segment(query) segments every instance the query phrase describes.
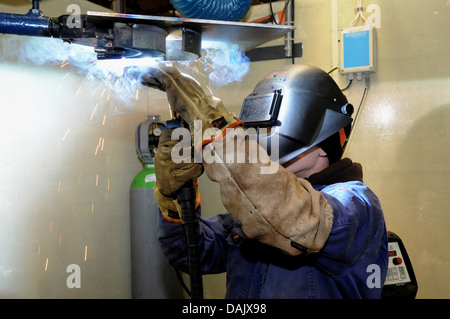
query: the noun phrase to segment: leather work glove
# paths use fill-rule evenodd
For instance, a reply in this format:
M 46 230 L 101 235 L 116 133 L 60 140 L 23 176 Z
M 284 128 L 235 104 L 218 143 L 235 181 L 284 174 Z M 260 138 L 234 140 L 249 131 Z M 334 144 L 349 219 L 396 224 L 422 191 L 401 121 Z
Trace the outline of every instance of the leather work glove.
M 225 108 L 221 100 L 216 97 L 207 95 L 196 80 L 191 77 L 181 73 L 176 66 L 162 63 L 158 63 L 158 68 L 151 68 L 141 79 L 142 83 L 147 86 L 156 88 L 167 93 L 169 103 L 174 111 L 184 119 L 188 123 L 194 145 L 197 152 L 201 151 L 201 147 L 212 141 L 222 138 L 225 133 L 227 128 L 231 128 L 244 124 L 239 119 Z M 206 129 L 208 131 L 205 135 Z
M 280 249 L 285 253 L 293 256 L 306 253 L 312 253 L 320 251 L 327 241 L 333 222 L 333 209 L 321 192 L 315 190 L 308 181 L 297 177 L 269 159 L 267 152 L 255 141 L 247 138 L 247 134 L 243 128 L 236 128 L 232 133 L 228 133 L 223 140 L 213 142 L 205 146 L 204 152 L 213 153 L 217 160 L 207 162 L 203 162 L 205 172 L 211 180 L 219 183 L 222 201 L 225 208 L 237 219 L 241 222 L 243 231 L 248 238 L 255 239 L 263 243 Z M 227 143 L 234 143 L 232 148 L 227 147 Z M 234 148 L 234 153 L 228 150 Z
M 196 192 L 196 207 L 200 206 L 200 193 L 198 190 L 198 183 L 197 178 L 203 173 L 203 169 L 202 165 L 198 163 L 194 163 L 190 153 L 188 154 L 183 153 L 183 158 L 178 158 L 182 161 L 176 164 L 172 159 L 172 149 L 180 142 L 176 140 L 171 139 L 172 130 L 164 130 L 160 137 L 157 150 L 155 155 L 154 164 L 156 179 L 155 198 L 165 220 L 172 222 L 181 222 L 182 215 L 180 206 L 176 198 L 176 191 L 187 182 L 193 179 Z M 189 162 L 183 162 L 184 158 Z

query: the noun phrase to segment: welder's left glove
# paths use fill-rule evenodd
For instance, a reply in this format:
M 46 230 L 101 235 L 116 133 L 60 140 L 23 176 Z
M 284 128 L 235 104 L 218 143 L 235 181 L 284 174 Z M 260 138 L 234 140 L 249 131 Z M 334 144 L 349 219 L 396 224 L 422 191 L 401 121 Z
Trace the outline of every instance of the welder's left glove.
M 196 151 L 200 151 L 201 147 L 215 140 L 222 138 L 225 133 L 227 128 L 231 128 L 244 124 L 237 117 L 226 109 L 220 99 L 206 94 L 199 83 L 191 77 L 185 74 L 182 74 L 174 64 L 168 64 L 160 63 L 154 68 L 150 68 L 148 72 L 141 78 L 142 83 L 147 86 L 159 89 L 167 93 L 169 103 L 174 111 L 184 119 L 189 125 L 191 135 Z
M 243 128 L 236 128 L 233 133 L 229 133 L 222 139 L 206 145 L 204 149 L 204 154 L 214 154 L 214 160 L 208 162 L 204 160 L 203 165 L 209 179 L 219 183 L 221 196 L 224 207 L 237 219 L 241 222 L 243 231 L 248 238 L 255 239 L 263 243 L 280 249 L 287 254 L 292 256 L 319 252 L 324 246 L 330 233 L 333 222 L 333 209 L 322 193 L 314 189 L 308 181 L 297 177 L 276 163 L 271 161 L 266 151 L 253 139 L 249 139 Z
M 203 172 L 203 168 L 201 164 L 194 162 L 190 155 L 191 151 L 187 150 L 182 153 L 185 157 L 179 156 L 176 161 L 173 160 L 172 151 L 180 141 L 171 139 L 172 130 L 165 130 L 160 136 L 157 150 L 154 161 L 156 180 L 156 185 L 154 193 L 156 201 L 165 220 L 171 222 L 181 222 L 182 215 L 180 205 L 176 198 L 176 194 L 177 190 L 190 180 L 194 180 L 194 184 L 196 191 L 196 207 L 200 206 L 200 193 L 198 190 L 198 183 L 197 179 Z M 178 154 L 181 152 L 175 152 Z

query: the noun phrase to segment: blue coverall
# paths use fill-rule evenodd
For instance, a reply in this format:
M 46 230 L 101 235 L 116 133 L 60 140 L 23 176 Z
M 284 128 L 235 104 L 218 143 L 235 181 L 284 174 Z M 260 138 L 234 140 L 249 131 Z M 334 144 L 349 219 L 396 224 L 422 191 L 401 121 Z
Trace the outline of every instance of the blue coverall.
M 333 208 L 334 212 L 333 226 L 326 244 L 319 253 L 296 256 L 289 256 L 277 249 L 247 238 L 242 231 L 240 223 L 228 212 L 208 218 L 199 217 L 199 243 L 201 255 L 202 272 L 206 274 L 227 272 L 226 289 L 226 298 L 380 298 L 381 290 L 385 281 L 388 259 L 386 227 L 380 203 L 376 195 L 361 181 L 348 181 L 327 185 L 314 185 L 315 189 L 322 192 Z M 184 230 L 181 224 L 166 222 L 159 213 L 159 237 L 162 248 L 171 265 L 180 270 L 188 273 L 188 269 Z

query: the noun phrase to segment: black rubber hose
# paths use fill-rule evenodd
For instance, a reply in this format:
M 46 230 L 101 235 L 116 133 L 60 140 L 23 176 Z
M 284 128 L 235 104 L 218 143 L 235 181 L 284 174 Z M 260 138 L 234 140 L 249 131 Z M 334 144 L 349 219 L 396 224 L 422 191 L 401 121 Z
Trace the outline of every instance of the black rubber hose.
M 183 226 L 185 231 L 187 249 L 190 280 L 191 299 L 203 299 L 203 288 L 201 271 L 200 266 L 200 252 L 198 242 L 198 220 L 195 208 L 196 191 L 192 180 L 178 190 L 177 199 L 180 204 L 182 211 Z

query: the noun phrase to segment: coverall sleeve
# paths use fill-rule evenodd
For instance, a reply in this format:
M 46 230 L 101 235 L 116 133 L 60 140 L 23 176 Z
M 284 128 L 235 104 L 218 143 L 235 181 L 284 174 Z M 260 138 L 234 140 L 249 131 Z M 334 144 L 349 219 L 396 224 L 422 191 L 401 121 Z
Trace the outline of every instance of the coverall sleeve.
M 361 275 L 367 277 L 366 271 L 369 264 L 378 264 L 383 270 L 387 262 L 387 242 L 385 222 L 381 206 L 377 196 L 364 184 L 360 182 L 348 182 L 346 183 L 336 184 L 329 186 L 322 190 L 325 197 L 333 208 L 334 212 L 334 219 L 333 226 L 326 244 L 321 252 L 321 258 L 318 260 L 325 271 L 333 275 L 339 275 L 346 271 L 351 266 L 359 263 Z
M 227 246 L 227 241 L 231 228 L 235 227 L 231 214 L 222 214 L 216 215 L 207 219 L 201 217 L 200 207 L 197 212 L 199 216 L 199 221 L 198 225 L 199 231 L 199 244 L 201 269 L 204 274 L 212 274 L 226 272 Z M 182 224 L 168 222 L 162 218 L 160 212 L 158 215 L 158 236 L 162 250 L 171 265 L 176 268 L 188 274 L 188 261 L 185 234 Z

